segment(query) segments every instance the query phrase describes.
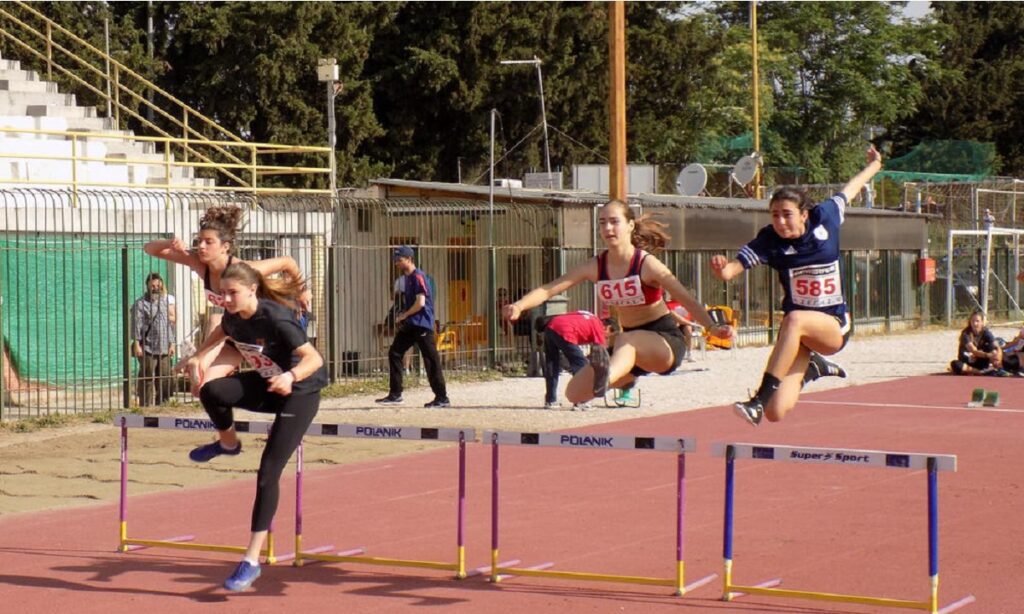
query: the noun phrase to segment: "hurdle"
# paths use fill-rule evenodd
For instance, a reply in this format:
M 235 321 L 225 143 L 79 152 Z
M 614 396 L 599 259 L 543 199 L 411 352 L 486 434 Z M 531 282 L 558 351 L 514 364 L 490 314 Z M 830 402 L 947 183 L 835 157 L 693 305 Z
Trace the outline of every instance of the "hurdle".
M 469 428 L 434 428 L 333 424 L 313 424 L 307 432 L 308 435 L 329 436 L 347 438 L 394 440 L 421 440 L 458 442 L 458 497 L 456 527 L 456 554 L 454 562 L 417 560 L 358 555 L 350 551 L 328 554 L 320 552 L 323 548 L 302 551 L 302 456 L 298 456 L 295 552 L 294 565 L 301 566 L 305 560 L 422 568 L 455 572 L 455 579 L 467 578 L 465 556 L 466 456 L 466 441 L 475 441 L 476 431 Z
M 696 451 L 696 443 L 694 438 L 656 437 L 643 437 L 620 435 L 602 435 L 575 433 L 538 433 L 485 431 L 482 441 L 492 446 L 491 564 L 489 568 L 491 582 L 497 583 L 505 576 L 527 576 L 559 579 L 613 582 L 674 587 L 676 596 L 680 596 L 712 581 L 718 574 L 712 574 L 689 585 L 685 585 L 684 542 L 685 480 L 685 454 Z M 553 447 L 584 449 L 599 449 L 677 452 L 676 558 L 674 578 L 664 578 L 572 571 L 551 570 L 552 562 L 526 567 L 513 567 L 499 563 L 499 450 L 502 445 Z
M 740 593 L 872 605 L 886 607 L 924 610 L 934 614 L 944 614 L 976 601 L 971 594 L 939 610 L 938 603 L 938 471 L 956 471 L 958 457 L 951 455 L 831 448 L 798 447 L 772 444 L 717 443 L 712 446 L 713 455 L 726 458 L 723 546 L 724 571 L 722 601 L 730 601 Z M 736 459 L 770 460 L 820 465 L 835 465 L 920 470 L 925 468 L 927 477 L 930 595 L 927 601 L 918 601 L 768 587 L 764 585 L 743 586 L 732 583 L 733 558 L 733 524 L 735 473 Z
M 161 539 L 128 538 L 127 520 L 128 428 L 149 428 L 194 431 L 216 431 L 216 427 L 206 418 L 164 417 L 149 417 L 133 414 L 119 414 L 114 417 L 114 425 L 120 427 L 120 491 L 119 514 L 119 543 L 117 551 L 124 553 L 145 548 L 169 548 L 186 550 L 245 554 L 247 548 L 240 546 L 194 543 L 195 535 L 184 535 Z M 235 421 L 236 432 L 250 434 L 268 434 L 272 423 L 262 422 Z M 267 563 L 274 564 L 277 560 L 274 549 L 274 534 L 272 530 L 268 532 L 266 547 L 261 552 Z

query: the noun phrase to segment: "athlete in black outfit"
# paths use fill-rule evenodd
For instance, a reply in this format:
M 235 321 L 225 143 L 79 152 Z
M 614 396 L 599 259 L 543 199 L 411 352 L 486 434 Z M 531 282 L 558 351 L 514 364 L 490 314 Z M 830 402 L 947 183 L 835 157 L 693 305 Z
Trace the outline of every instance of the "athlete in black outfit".
M 261 458 L 251 522 L 252 534 L 245 557 L 224 586 L 230 590 L 244 590 L 260 575 L 259 556 L 278 505 L 280 476 L 319 409 L 320 390 L 328 383 L 322 357 L 308 341 L 292 310 L 283 305 L 296 302 L 301 291 L 299 284 L 281 279 L 267 280 L 245 262 L 237 261 L 222 272 L 220 287 L 227 313 L 191 361 L 202 361 L 205 352 L 212 351 L 223 341 L 234 346 L 254 370 L 207 381 L 199 392 L 202 405 L 218 430 L 218 441 L 193 449 L 189 456 L 195 462 L 206 462 L 221 454 L 235 455 L 241 453 L 241 443 L 234 428 L 233 408 L 237 407 L 256 412 L 276 414 Z

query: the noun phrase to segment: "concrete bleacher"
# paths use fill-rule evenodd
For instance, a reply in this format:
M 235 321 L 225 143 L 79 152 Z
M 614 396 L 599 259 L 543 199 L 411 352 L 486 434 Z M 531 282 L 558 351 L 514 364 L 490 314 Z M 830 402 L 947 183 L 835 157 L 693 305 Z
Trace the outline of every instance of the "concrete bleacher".
M 196 177 L 193 168 L 175 165 L 173 155 L 166 158 L 154 142 L 132 140 L 133 132 L 115 129 L 113 118 L 99 117 L 95 107 L 79 105 L 74 94 L 61 93 L 56 83 L 42 80 L 35 70 L 22 70 L 19 60 L 0 59 L 0 187 L 58 187 L 62 183 L 112 188 L 140 188 L 170 185 L 200 189 L 211 187 L 214 180 Z M 96 132 L 95 136 L 73 138 L 61 132 Z M 71 161 L 73 157 L 81 158 L 73 169 Z

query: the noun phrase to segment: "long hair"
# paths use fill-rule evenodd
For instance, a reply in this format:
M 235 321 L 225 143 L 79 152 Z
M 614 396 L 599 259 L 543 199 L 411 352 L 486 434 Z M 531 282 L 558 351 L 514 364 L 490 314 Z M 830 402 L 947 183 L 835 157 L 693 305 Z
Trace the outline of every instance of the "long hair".
M 769 203 L 769 210 L 776 202 L 783 201 L 789 201 L 797 204 L 800 211 L 808 211 L 817 206 L 806 191 L 791 187 L 781 187 L 773 193 Z
M 666 248 L 671 238 L 665 231 L 667 224 L 656 220 L 652 214 L 645 214 L 637 219 L 632 209 L 625 202 L 615 199 L 604 205 L 605 210 L 614 206 L 620 210 L 627 221 L 631 221 L 635 223 L 630 242 L 636 247 L 656 255 Z
M 243 213 L 242 209 L 236 205 L 215 205 L 208 209 L 200 220 L 199 225 L 199 230 L 214 230 L 222 242 L 230 243 L 230 252 L 234 252 L 236 235 L 238 231 Z
M 299 299 L 304 289 L 304 281 L 285 275 L 270 277 L 265 277 L 245 261 L 235 261 L 225 269 L 221 276 L 221 280 L 234 280 L 246 285 L 257 285 L 257 297 L 275 301 L 297 312 L 300 310 Z

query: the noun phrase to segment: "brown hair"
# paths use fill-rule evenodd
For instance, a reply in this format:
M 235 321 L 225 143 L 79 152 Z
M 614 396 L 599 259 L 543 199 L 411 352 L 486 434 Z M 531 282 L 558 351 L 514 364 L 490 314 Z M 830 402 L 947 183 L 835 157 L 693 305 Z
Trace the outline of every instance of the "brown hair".
M 222 282 L 229 279 L 237 281 L 246 285 L 257 285 L 257 296 L 261 298 L 270 299 L 298 312 L 300 310 L 299 303 L 299 298 L 304 290 L 305 285 L 303 281 L 286 275 L 274 277 L 265 277 L 245 261 L 235 261 L 225 269 L 221 276 Z
M 635 225 L 631 237 L 631 242 L 634 246 L 656 255 L 666 248 L 671 238 L 665 231 L 667 224 L 656 220 L 652 214 L 645 214 L 637 218 L 630 207 L 625 202 L 616 199 L 607 203 L 604 208 L 616 206 L 620 209 L 627 221 L 633 221 Z
M 199 225 L 200 230 L 214 230 L 222 242 L 227 242 L 231 244 L 230 252 L 234 252 L 235 237 L 238 230 L 243 213 L 242 209 L 236 205 L 215 205 L 208 209 L 200 220 Z
M 808 211 L 816 206 L 806 191 L 791 187 L 783 187 L 776 190 L 770 199 L 769 208 L 777 202 L 782 201 L 788 201 L 796 203 L 800 211 Z

